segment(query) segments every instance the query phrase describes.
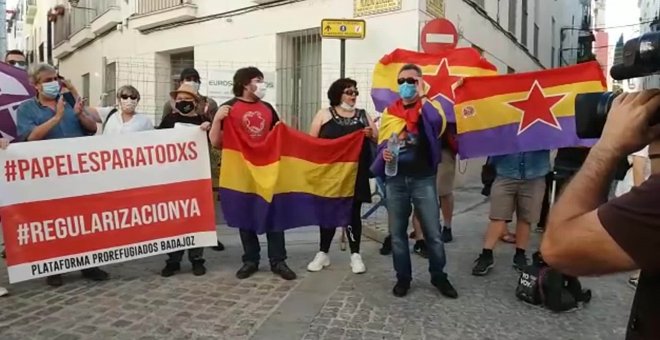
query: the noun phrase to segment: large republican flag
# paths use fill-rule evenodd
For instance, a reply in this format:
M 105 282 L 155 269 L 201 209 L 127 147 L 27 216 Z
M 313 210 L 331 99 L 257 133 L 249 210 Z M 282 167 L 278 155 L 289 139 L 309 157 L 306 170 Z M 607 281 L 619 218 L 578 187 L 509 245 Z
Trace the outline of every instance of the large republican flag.
M 8 139 L 12 141 L 17 137 L 16 118 L 16 112 L 18 107 L 22 102 L 35 96 L 35 89 L 29 84 L 27 72 L 0 61 L 0 137 Z
M 439 105 L 435 105 L 443 110 L 448 122 L 455 123 L 454 112 L 454 100 L 453 87 L 462 78 L 483 75 L 497 75 L 496 67 L 483 58 L 478 51 L 472 48 L 457 48 L 438 54 L 432 54 L 401 49 L 397 49 L 381 58 L 374 68 L 371 96 L 377 111 L 382 113 L 386 108 L 399 99 L 397 78 L 400 70 L 405 64 L 415 64 L 421 68 L 427 91 L 427 98 Z
M 456 117 L 458 137 L 459 153 L 462 159 L 541 150 L 549 150 L 567 147 L 592 146 L 596 140 L 581 139 L 576 135 L 575 113 L 575 102 L 577 94 L 606 91 L 606 82 L 599 64 L 595 61 L 561 68 L 525 73 L 485 77 L 473 77 L 464 79 L 461 86 L 455 88 L 456 102 Z
M 225 219 L 230 227 L 253 231 L 259 234 L 305 226 L 317 225 L 331 227 L 348 226 L 350 219 L 359 157 L 364 136 L 360 131 L 337 139 L 325 139 L 315 138 L 280 123 L 275 126 L 263 142 L 254 142 L 232 124 L 225 124 L 224 130 L 220 182 L 221 205 Z

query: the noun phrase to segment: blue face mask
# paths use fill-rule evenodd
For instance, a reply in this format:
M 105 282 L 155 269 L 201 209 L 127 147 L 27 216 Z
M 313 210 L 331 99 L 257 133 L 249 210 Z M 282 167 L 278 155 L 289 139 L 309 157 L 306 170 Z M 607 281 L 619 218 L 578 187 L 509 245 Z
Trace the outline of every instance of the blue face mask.
M 56 98 L 60 93 L 61 89 L 59 81 L 51 81 L 53 82 L 43 83 L 42 86 L 42 94 L 50 98 Z
M 404 84 L 399 85 L 399 93 L 401 97 L 405 100 L 409 100 L 414 98 L 416 96 L 417 92 L 416 85 L 414 84 L 402 83 Z

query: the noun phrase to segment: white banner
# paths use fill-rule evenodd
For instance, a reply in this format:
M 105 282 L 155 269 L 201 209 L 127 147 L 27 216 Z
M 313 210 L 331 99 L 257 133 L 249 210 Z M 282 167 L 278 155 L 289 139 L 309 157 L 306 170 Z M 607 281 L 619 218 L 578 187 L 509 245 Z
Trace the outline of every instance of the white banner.
M 206 76 L 202 79 L 202 83 L 200 87 L 200 93 L 217 101 L 219 105 L 235 97 L 232 90 L 234 71 L 218 70 L 209 70 L 205 72 Z M 277 95 L 276 90 L 276 74 L 273 72 L 264 72 L 265 81 L 267 84 L 267 89 L 266 96 L 262 99 L 268 102 L 274 106 L 276 105 L 276 99 Z

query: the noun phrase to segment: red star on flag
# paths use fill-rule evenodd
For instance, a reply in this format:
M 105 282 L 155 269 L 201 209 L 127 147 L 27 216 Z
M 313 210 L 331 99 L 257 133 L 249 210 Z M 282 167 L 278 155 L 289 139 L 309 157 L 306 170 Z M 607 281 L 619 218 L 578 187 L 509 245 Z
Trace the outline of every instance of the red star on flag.
M 429 87 L 427 94 L 428 98 L 433 100 L 439 95 L 441 95 L 449 101 L 454 102 L 454 92 L 452 86 L 462 78 L 450 74 L 449 64 L 446 58 L 443 58 L 435 74 L 433 75 L 423 76 L 424 80 Z
M 542 123 L 561 131 L 561 127 L 552 110 L 566 95 L 564 94 L 552 96 L 546 96 L 540 84 L 535 80 L 525 99 L 516 101 L 508 102 L 507 104 L 516 108 L 522 113 L 519 126 L 518 135 L 522 134 L 530 127 L 538 123 Z

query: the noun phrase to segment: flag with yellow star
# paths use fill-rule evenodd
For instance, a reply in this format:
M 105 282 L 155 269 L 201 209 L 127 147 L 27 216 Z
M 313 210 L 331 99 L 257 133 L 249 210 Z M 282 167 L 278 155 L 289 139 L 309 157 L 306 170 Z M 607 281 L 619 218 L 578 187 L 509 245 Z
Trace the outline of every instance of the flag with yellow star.
M 472 48 L 458 48 L 449 50 L 439 54 L 432 54 L 401 49 L 397 49 L 381 58 L 374 68 L 371 96 L 377 111 L 382 113 L 386 108 L 399 99 L 397 77 L 401 68 L 407 64 L 414 64 L 421 67 L 425 83 L 426 93 L 429 100 L 433 101 L 441 107 L 449 123 L 455 123 L 454 106 L 454 97 L 453 88 L 460 79 L 465 77 L 493 75 L 497 74 L 497 68 L 482 57 L 478 51 Z
M 456 103 L 455 107 L 459 149 L 461 159 L 542 150 L 550 150 L 567 147 L 591 147 L 596 140 L 580 139 L 576 134 L 575 111 L 576 95 L 584 93 L 602 92 L 606 90 L 606 81 L 602 70 L 598 62 L 591 62 L 566 67 L 532 72 L 488 77 L 474 77 L 464 79 L 461 85 L 455 88 Z

